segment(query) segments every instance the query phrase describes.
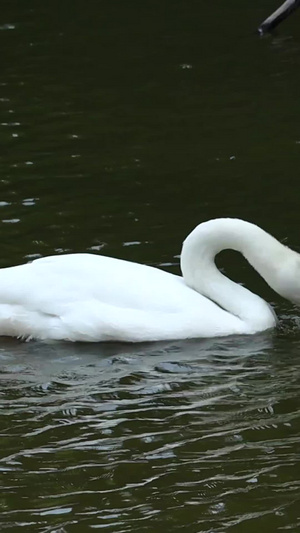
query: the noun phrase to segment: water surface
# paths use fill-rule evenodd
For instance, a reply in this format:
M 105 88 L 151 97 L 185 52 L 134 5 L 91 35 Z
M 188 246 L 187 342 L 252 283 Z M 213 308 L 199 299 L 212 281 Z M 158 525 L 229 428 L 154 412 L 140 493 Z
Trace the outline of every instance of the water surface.
M 217 216 L 237 216 L 257 223 L 299 251 L 300 71 L 299 13 L 281 25 L 275 35 L 260 39 L 253 30 L 276 6 L 269 0 L 240 3 L 236 0 L 209 3 L 192 1 L 153 2 L 121 1 L 42 3 L 30 0 L 24 4 L 4 1 L 0 16 L 1 68 L 0 91 L 0 196 L 1 266 L 8 266 L 53 253 L 90 251 L 155 265 L 177 274 L 181 242 L 188 232 L 201 221 Z M 299 530 L 300 333 L 297 309 L 274 294 L 237 254 L 226 253 L 218 261 L 230 276 L 260 294 L 273 305 L 280 319 L 277 331 L 249 337 L 137 345 L 53 344 L 2 339 L 0 345 L 0 502 L 1 530 L 56 533 L 102 529 L 110 533 L 171 530 L 209 533 Z

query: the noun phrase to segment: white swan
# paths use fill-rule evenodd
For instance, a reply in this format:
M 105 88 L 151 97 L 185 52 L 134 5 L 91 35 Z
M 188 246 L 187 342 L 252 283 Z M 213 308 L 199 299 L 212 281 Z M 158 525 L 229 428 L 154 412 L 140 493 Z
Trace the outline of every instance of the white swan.
M 107 257 L 88 254 L 74 254 L 45 257 L 24 265 L 0 269 L 0 335 L 28 338 L 95 342 L 111 340 L 133 342 L 220 336 L 234 334 L 252 334 L 276 326 L 275 314 L 267 303 L 258 296 L 222 275 L 214 264 L 214 256 L 222 250 L 229 248 L 240 251 L 275 291 L 294 302 L 300 302 L 300 255 L 283 245 L 256 225 L 241 220 L 228 218 L 211 220 L 198 225 L 188 236 L 183 245 L 181 259 L 183 278 L 152 267 Z

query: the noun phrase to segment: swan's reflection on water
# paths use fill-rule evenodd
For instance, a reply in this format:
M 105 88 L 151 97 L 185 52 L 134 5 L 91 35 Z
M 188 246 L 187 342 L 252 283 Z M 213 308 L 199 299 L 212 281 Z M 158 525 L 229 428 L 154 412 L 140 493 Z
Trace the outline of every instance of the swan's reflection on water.
M 254 336 L 235 336 L 213 339 L 203 339 L 136 344 L 110 343 L 90 343 L 42 342 L 37 341 L 27 342 L 21 342 L 15 339 L 2 338 L 0 346 L 0 378 L 7 380 L 9 374 L 14 380 L 29 381 L 40 380 L 44 377 L 57 377 L 62 373 L 69 373 L 80 378 L 90 376 L 93 380 L 98 371 L 100 375 L 104 371 L 103 378 L 105 382 L 117 374 L 118 370 L 125 369 L 129 374 L 131 371 L 149 373 L 158 371 L 182 374 L 186 372 L 195 371 L 204 374 L 211 371 L 215 374 L 218 368 L 217 361 L 222 368 L 222 360 L 226 367 L 232 360 L 235 364 L 238 360 L 260 354 L 268 353 L 273 347 L 274 332 L 265 332 Z

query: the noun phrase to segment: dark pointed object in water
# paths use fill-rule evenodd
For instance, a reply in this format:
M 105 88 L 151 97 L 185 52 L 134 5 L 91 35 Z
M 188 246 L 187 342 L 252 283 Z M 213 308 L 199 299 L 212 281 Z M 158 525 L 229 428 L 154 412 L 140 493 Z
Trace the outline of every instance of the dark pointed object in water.
M 300 6 L 300 0 L 286 0 L 276 11 L 265 20 L 263 22 L 259 27 L 257 32 L 262 35 L 273 30 L 276 26 L 286 18 L 295 10 Z

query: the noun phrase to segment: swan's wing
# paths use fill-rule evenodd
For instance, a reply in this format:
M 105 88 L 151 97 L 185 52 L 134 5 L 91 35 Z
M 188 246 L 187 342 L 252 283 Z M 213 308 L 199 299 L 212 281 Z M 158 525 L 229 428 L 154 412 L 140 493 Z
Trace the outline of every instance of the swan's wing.
M 95 300 L 101 303 L 121 308 L 128 308 L 140 310 L 167 311 L 173 312 L 192 305 L 204 305 L 208 300 L 186 286 L 182 278 L 152 267 L 106 257 L 89 254 L 70 254 L 39 259 L 29 264 L 0 270 L 0 303 L 11 304 L 18 304 L 34 310 L 39 309 L 47 313 L 60 315 L 64 305 L 78 302 Z
M 240 320 L 217 308 L 217 317 L 207 313 L 203 310 L 197 312 L 177 312 L 173 313 L 120 308 L 93 300 L 66 305 L 63 311 L 60 315 L 51 314 L 40 310 L 31 310 L 25 307 L 0 304 L 0 335 L 16 336 L 27 340 L 33 338 L 38 339 L 63 340 L 89 342 L 112 341 L 137 342 L 183 339 L 199 337 L 210 337 L 227 335 L 229 326 L 231 333 L 240 333 Z M 223 315 L 218 320 L 218 314 Z

